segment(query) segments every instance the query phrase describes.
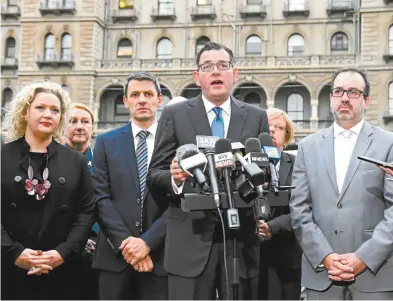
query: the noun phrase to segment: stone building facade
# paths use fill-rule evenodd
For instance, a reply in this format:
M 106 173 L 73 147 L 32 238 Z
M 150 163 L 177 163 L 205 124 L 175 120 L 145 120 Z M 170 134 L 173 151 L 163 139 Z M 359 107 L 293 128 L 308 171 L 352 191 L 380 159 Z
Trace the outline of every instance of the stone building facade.
M 191 97 L 200 92 L 192 80 L 192 73 L 196 68 L 196 52 L 208 40 L 225 44 L 234 51 L 236 67 L 240 70 L 239 79 L 234 88 L 233 95 L 246 102 L 265 108 L 273 106 L 286 110 L 296 124 L 296 141 L 306 135 L 331 124 L 332 118 L 329 107 L 329 80 L 336 69 L 355 66 L 367 70 L 371 81 L 371 104 L 365 118 L 371 123 L 393 130 L 393 0 L 107 0 L 2 0 L 1 13 L 2 71 L 1 83 L 3 104 L 26 82 L 46 79 L 60 83 L 68 90 L 73 101 L 83 102 L 92 108 L 98 121 L 97 132 L 121 125 L 128 121 L 128 114 L 122 103 L 122 84 L 128 74 L 138 70 L 150 71 L 158 76 L 166 102 L 172 97 L 180 95 Z

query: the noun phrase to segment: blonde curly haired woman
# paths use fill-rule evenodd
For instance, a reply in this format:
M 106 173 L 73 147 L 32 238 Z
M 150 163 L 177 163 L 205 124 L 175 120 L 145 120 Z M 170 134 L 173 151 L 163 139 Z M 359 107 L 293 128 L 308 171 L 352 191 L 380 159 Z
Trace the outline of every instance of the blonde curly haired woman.
M 66 115 L 70 102 L 68 94 L 57 84 L 48 82 L 27 84 L 8 105 L 2 127 L 3 134 L 7 143 L 2 146 L 1 159 L 1 210 L 2 220 L 1 229 L 2 299 L 77 299 L 79 295 L 77 269 L 93 220 L 94 204 L 92 179 L 85 159 L 83 155 L 59 144 L 56 139 L 63 135 Z

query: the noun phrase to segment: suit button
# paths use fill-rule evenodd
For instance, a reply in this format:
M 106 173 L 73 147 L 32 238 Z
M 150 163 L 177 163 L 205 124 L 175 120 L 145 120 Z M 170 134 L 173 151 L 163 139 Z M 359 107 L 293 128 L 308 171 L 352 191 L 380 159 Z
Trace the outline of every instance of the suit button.
M 141 202 L 142 201 L 138 198 L 137 200 L 137 204 L 140 204 Z
M 138 227 L 140 227 L 141 223 L 140 225 L 140 222 L 135 222 L 135 226 Z
M 9 236 L 12 237 L 13 233 L 12 232 L 8 232 Z
M 13 209 L 16 209 L 17 207 L 16 203 L 10 203 L 10 207 Z
M 343 207 L 341 203 L 340 203 L 336 206 L 340 209 Z
M 216 211 L 212 211 L 214 212 L 211 212 L 211 215 L 214 217 L 218 216 L 217 215 Z
M 64 235 L 66 234 L 62 233 L 61 232 L 60 237 L 64 237 Z
M 63 205 L 60 207 L 60 211 L 62 212 L 66 212 L 68 209 L 69 208 L 65 205 Z

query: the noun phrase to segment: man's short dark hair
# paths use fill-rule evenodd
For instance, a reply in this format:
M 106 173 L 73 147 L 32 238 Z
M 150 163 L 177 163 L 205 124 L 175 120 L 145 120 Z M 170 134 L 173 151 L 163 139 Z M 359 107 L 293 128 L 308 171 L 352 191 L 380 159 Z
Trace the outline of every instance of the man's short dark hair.
M 159 95 L 161 94 L 161 90 L 160 85 L 157 78 L 151 73 L 147 72 L 137 72 L 128 76 L 125 83 L 124 84 L 123 90 L 124 96 L 126 96 L 127 98 L 128 88 L 129 82 L 133 80 L 142 81 L 149 81 L 153 83 L 155 87 L 158 96 Z
M 200 58 L 203 52 L 213 50 L 219 50 L 223 49 L 227 52 L 229 56 L 229 60 L 232 65 L 234 64 L 234 58 L 232 50 L 227 47 L 224 45 L 218 43 L 212 42 L 207 42 L 202 49 L 198 52 L 196 60 L 197 66 L 199 66 L 200 62 Z
M 370 95 L 370 83 L 367 76 L 366 72 L 363 70 L 355 68 L 344 68 L 346 69 L 341 69 L 337 71 L 333 74 L 332 80 L 330 85 L 332 90 L 334 88 L 334 84 L 335 80 L 339 74 L 347 72 L 353 73 L 357 73 L 361 75 L 365 83 L 365 86 L 363 92 L 365 97 Z

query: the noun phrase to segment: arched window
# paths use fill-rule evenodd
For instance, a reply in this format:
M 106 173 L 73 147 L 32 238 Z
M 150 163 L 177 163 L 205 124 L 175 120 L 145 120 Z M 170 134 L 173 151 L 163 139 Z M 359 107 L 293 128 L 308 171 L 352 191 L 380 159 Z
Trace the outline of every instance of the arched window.
M 119 41 L 118 46 L 117 56 L 120 57 L 132 57 L 133 50 L 132 43 L 129 39 L 125 38 Z
M 12 100 L 13 95 L 13 91 L 9 88 L 8 87 L 4 89 L 2 93 L 2 107 L 4 108 L 6 104 Z
M 331 39 L 331 50 L 334 51 L 347 51 L 348 49 L 348 38 L 346 34 L 342 32 L 338 32 L 334 34 Z
M 304 38 L 299 34 L 293 34 L 288 40 L 288 56 L 300 56 L 304 55 Z
M 210 41 L 210 39 L 204 36 L 202 36 L 197 39 L 195 47 L 195 50 L 196 56 L 202 48 L 203 48 L 206 43 Z
M 303 120 L 303 97 L 301 94 L 297 93 L 293 93 L 288 96 L 287 103 L 287 113 L 290 118 L 295 121 L 299 121 Z
M 50 33 L 46 35 L 45 40 L 44 59 L 48 61 L 51 61 L 55 59 L 55 39 L 53 34 Z
M 249 36 L 246 41 L 246 55 L 261 55 L 262 51 L 262 40 L 256 35 L 251 35 L 253 36 Z
M 69 33 L 65 33 L 62 38 L 61 51 L 61 59 L 66 61 L 70 61 L 72 58 L 72 45 L 71 36 Z
M 389 98 L 388 102 L 389 106 L 389 115 L 393 115 L 393 81 L 389 83 L 389 92 L 388 90 Z
M 127 107 L 125 107 L 123 100 L 123 95 L 121 94 L 119 94 L 116 98 L 114 103 L 115 107 L 115 117 L 118 116 L 122 116 L 126 115 L 126 116 L 130 114 Z
M 5 50 L 5 57 L 8 58 L 14 58 L 15 56 L 16 43 L 14 38 L 12 37 L 8 37 L 5 44 L 6 45 Z
M 389 29 L 388 46 L 389 50 L 388 48 L 388 53 L 391 55 L 393 55 L 393 25 L 391 25 Z
M 162 38 L 158 41 L 157 46 L 157 51 L 156 55 L 157 59 L 171 59 L 172 57 L 172 41 L 167 38 Z
M 261 107 L 261 100 L 260 95 L 254 92 L 250 92 L 252 93 L 247 94 L 244 99 L 244 102 L 254 105 L 258 107 Z

